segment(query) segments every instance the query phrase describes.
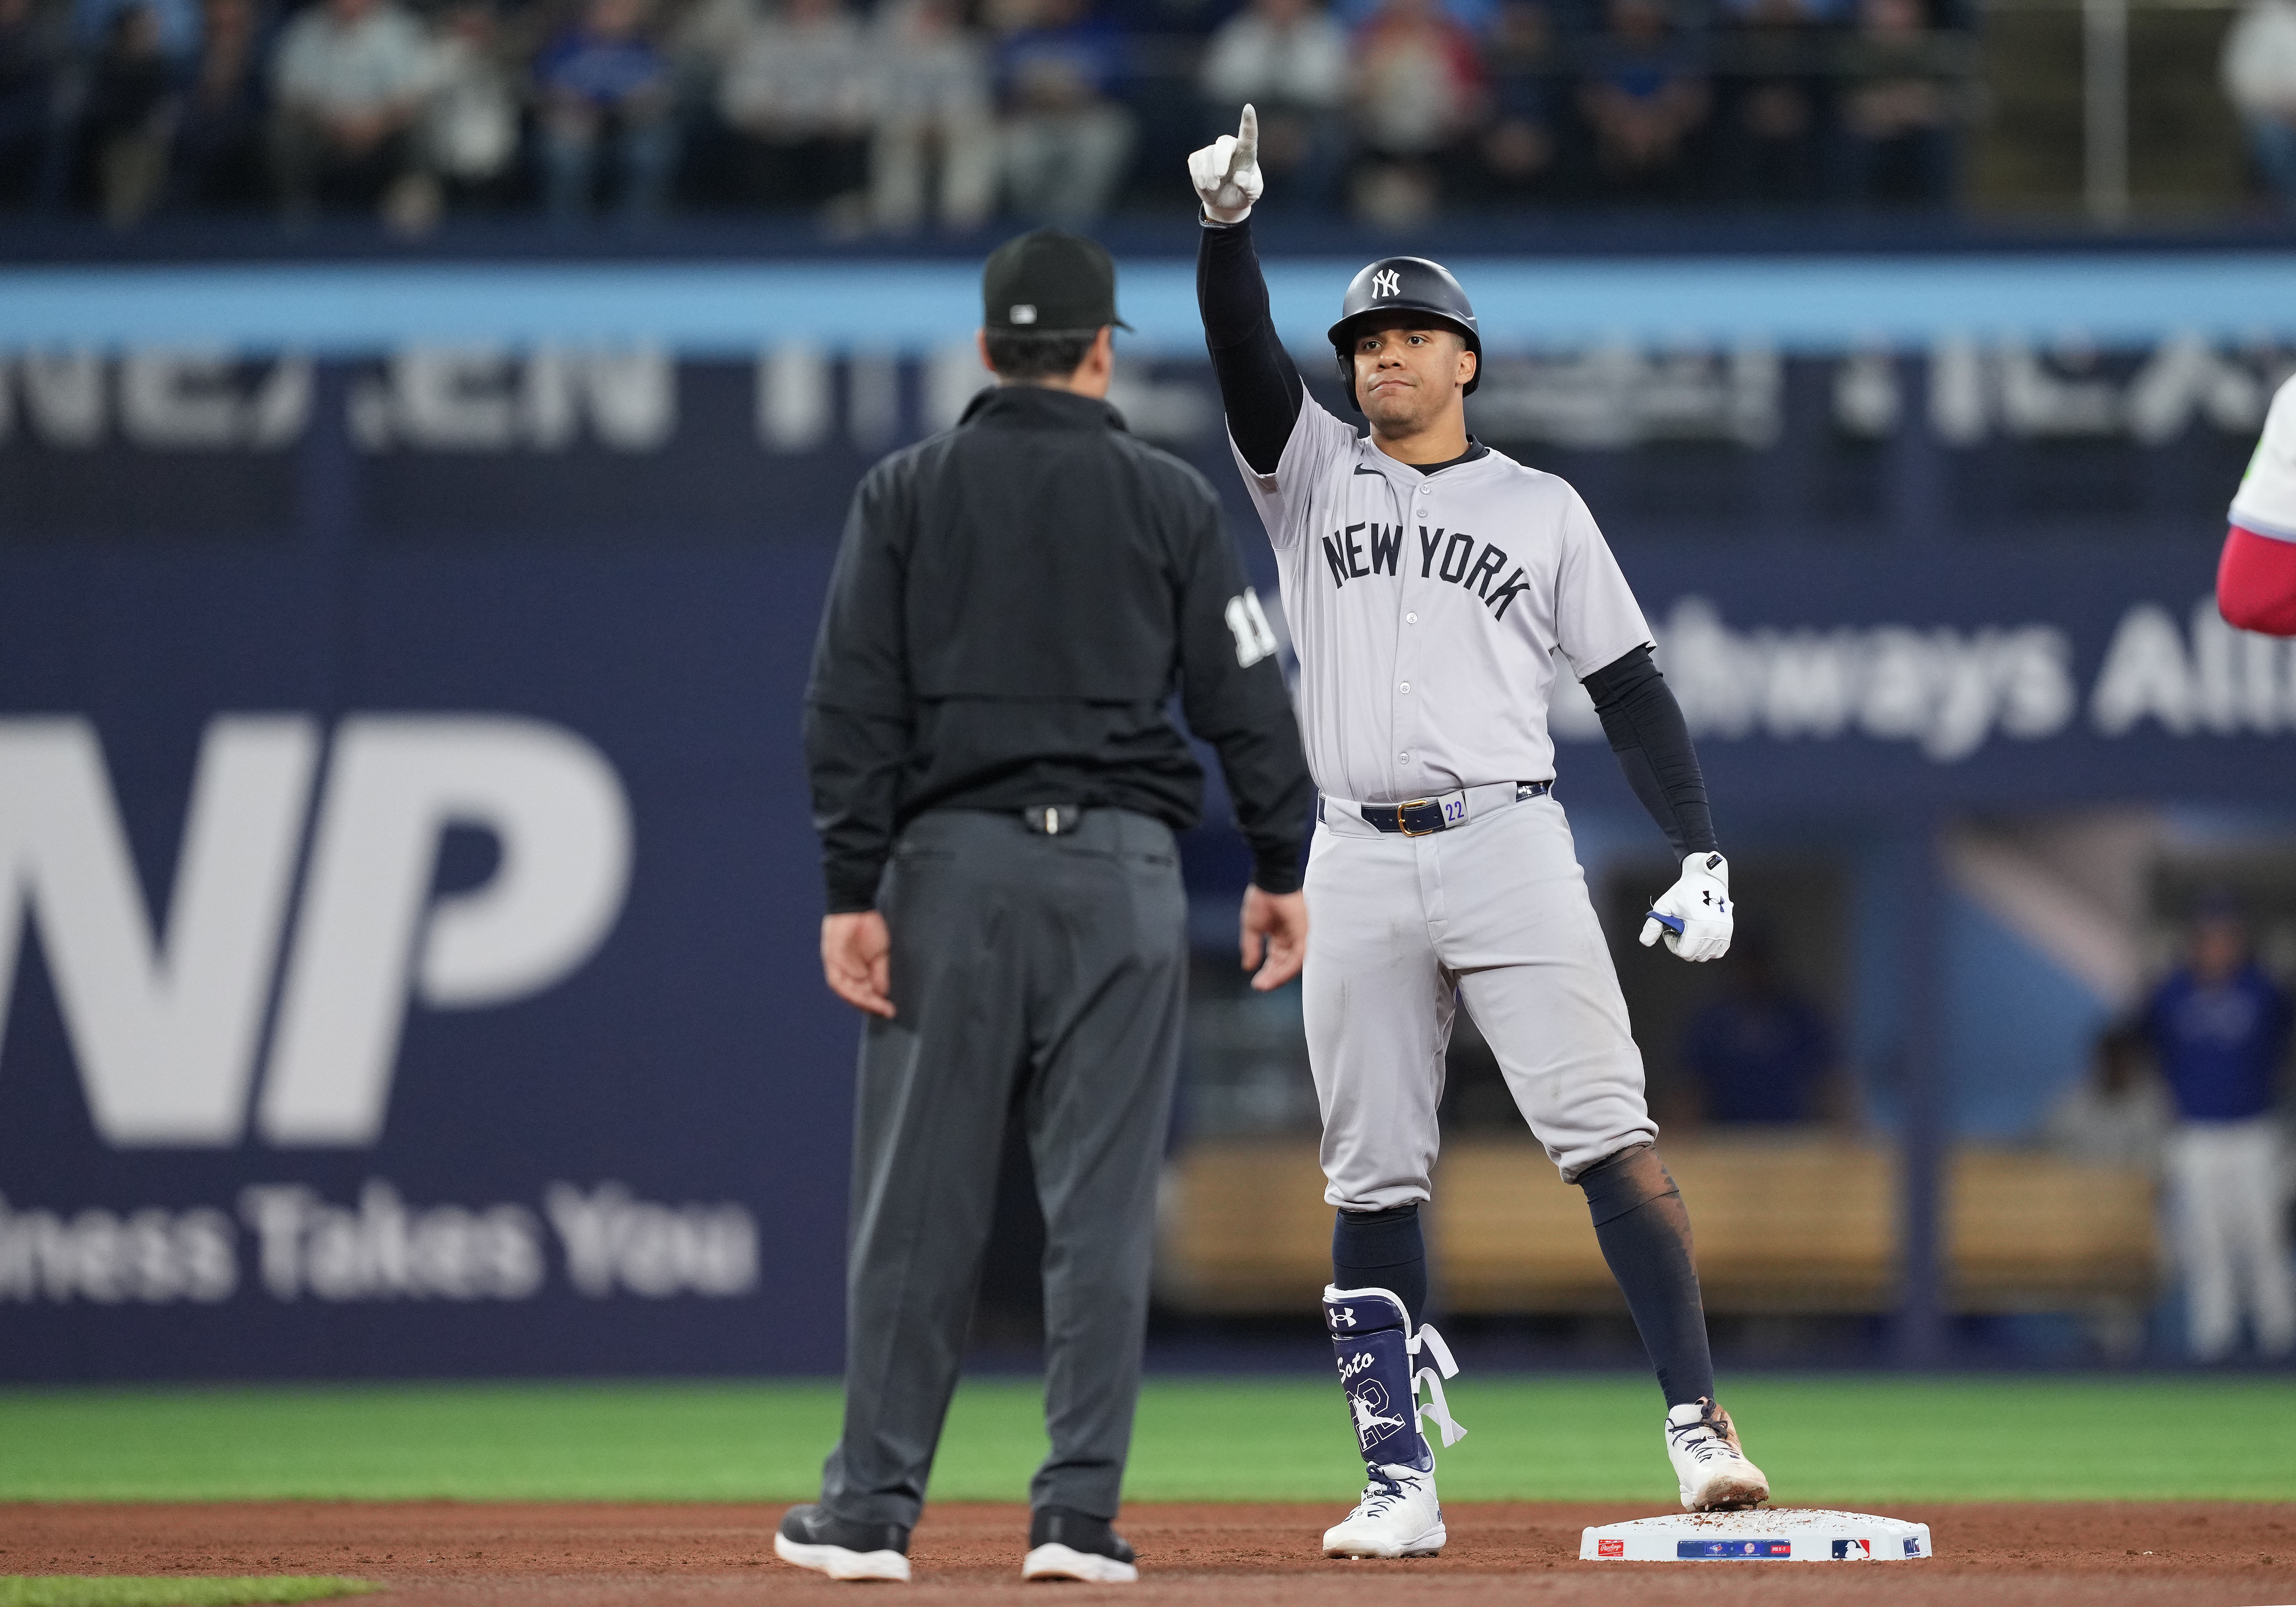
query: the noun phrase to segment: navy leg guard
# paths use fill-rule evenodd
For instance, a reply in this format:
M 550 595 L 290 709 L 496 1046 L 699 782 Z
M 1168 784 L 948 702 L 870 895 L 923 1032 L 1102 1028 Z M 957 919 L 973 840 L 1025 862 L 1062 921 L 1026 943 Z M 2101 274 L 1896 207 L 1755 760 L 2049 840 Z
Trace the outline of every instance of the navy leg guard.
M 1423 1472 L 1433 1468 L 1433 1457 L 1419 1423 L 1423 1411 L 1434 1418 L 1446 1447 L 1466 1433 L 1449 1415 L 1441 1379 L 1456 1375 L 1456 1366 L 1440 1334 L 1424 1324 L 1414 1331 L 1403 1302 L 1388 1290 L 1373 1288 L 1345 1291 L 1328 1286 L 1323 1295 L 1327 1324 L 1332 1337 L 1339 1373 L 1366 1467 L 1403 1466 Z M 1415 1364 L 1423 1347 L 1438 1366 L 1419 1369 Z M 1428 1404 L 1420 1406 L 1417 1390 L 1423 1382 L 1429 1390 Z

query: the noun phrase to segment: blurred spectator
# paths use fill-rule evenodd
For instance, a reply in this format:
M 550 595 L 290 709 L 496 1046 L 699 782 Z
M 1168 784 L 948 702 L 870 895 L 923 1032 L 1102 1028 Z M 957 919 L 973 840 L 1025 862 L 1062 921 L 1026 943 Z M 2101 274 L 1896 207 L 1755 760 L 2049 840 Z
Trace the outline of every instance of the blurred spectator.
M 1477 141 L 1485 201 L 1502 207 L 1553 198 L 1562 168 L 1562 100 L 1549 15 L 1539 0 L 1504 0 L 1496 15 L 1486 53 L 1491 77 L 1491 117 Z
M 1781 972 L 1773 945 L 1758 931 L 1743 931 L 1723 968 L 1728 991 L 1693 1017 L 1685 1045 L 1684 1060 L 1693 1078 L 1685 1119 L 1721 1125 L 1788 1124 L 1825 1120 L 1847 1122 L 1854 1118 L 1853 1103 L 1837 1062 L 1833 1032 L 1820 1006 L 1793 987 Z
M 168 169 L 169 146 L 177 110 L 172 64 L 162 48 L 160 15 L 151 5 L 138 4 L 113 12 L 110 37 L 90 71 L 86 99 L 81 109 L 81 132 L 94 177 L 99 207 L 106 221 L 116 228 L 128 227 L 145 215 L 160 195 Z
M 2243 126 L 2251 156 L 2262 177 L 2285 207 L 2296 210 L 2296 0 L 2247 0 L 2225 39 L 2219 70 L 2224 88 Z
M 1127 168 L 1136 133 L 1133 113 L 1111 97 L 1122 64 L 1122 36 L 1091 15 L 1090 0 L 1034 0 L 1032 18 L 1005 37 L 998 54 L 998 74 L 1004 99 L 1004 160 L 1007 197 L 1014 211 L 1032 220 L 1070 225 L 1085 225 L 1104 213 Z
M 724 65 L 739 52 L 761 17 L 759 0 L 673 0 L 662 18 L 668 53 L 675 71 L 683 78 L 690 78 L 706 86 L 705 101 L 713 97 Z
M 201 44 L 201 12 L 199 0 L 71 0 L 71 32 L 74 47 L 83 57 L 92 60 L 102 55 L 118 39 L 118 22 L 124 12 L 141 8 L 151 12 L 155 35 L 152 45 L 160 55 L 178 65 L 187 65 L 196 57 Z
M 1365 153 L 1355 190 L 1355 210 L 1366 220 L 1389 227 L 1409 226 L 1429 217 L 1439 202 L 1444 171 L 1457 167 L 1461 145 L 1482 118 L 1487 93 L 1482 61 L 1473 37 L 1442 12 L 1435 0 L 1387 0 L 1357 38 L 1355 130 Z
M 1439 9 L 1448 19 L 1476 36 L 1485 34 L 1493 28 L 1503 0 L 1441 0 Z M 1384 7 L 1385 0 L 1332 0 L 1332 13 L 1343 28 L 1352 32 L 1372 22 Z
M 32 0 L 0 0 L 0 206 L 23 206 L 37 198 L 49 151 L 55 92 L 55 69 L 61 53 L 52 26 Z
M 445 190 L 445 200 L 455 206 L 491 206 L 500 201 L 515 170 L 521 127 L 521 102 L 504 59 L 505 49 L 492 0 L 457 0 L 439 19 L 430 47 L 429 91 L 419 127 L 422 160 Z
M 430 63 L 428 45 L 420 25 L 391 0 L 318 0 L 295 17 L 282 35 L 274 67 L 273 157 L 283 202 L 291 215 L 307 215 L 324 203 L 372 204 L 379 201 L 395 217 L 402 208 L 419 212 L 414 186 L 418 175 L 411 128 L 423 104 Z
M 738 53 L 760 19 L 761 0 L 660 0 L 654 33 L 669 64 L 682 125 L 690 135 L 700 138 L 718 118 L 718 99 L 725 68 Z
M 981 225 L 994 209 L 996 181 L 996 140 L 990 78 L 984 49 L 963 25 L 957 0 L 887 0 L 878 18 L 874 54 L 881 78 L 871 160 L 871 215 L 876 227 L 899 233 L 914 231 L 924 221 L 929 202 L 943 227 L 962 232 Z
M 664 209 L 679 150 L 673 79 L 668 61 L 640 31 L 646 17 L 646 0 L 588 0 L 580 20 L 545 46 L 534 63 L 539 145 L 545 176 L 546 210 L 561 222 L 587 215 L 603 144 L 611 147 L 619 209 L 631 219 L 657 216 Z
M 2258 1351 L 2273 1358 L 2296 1352 L 2296 1278 L 2292 1278 L 2281 1165 L 2282 1131 L 2276 1107 L 2292 1032 L 2292 1002 L 2251 959 L 2245 924 L 2228 901 L 2204 903 L 2191 929 L 2186 963 L 2162 982 L 2121 1038 L 2152 1048 L 2179 1119 L 2166 1150 L 2180 1261 L 2186 1283 L 2190 1348 L 2204 1362 L 2226 1358 L 2236 1344 L 2243 1308 L 2252 1317 Z
M 1841 188 L 1846 197 L 1866 203 L 1943 205 L 1953 198 L 1956 130 L 1964 118 L 1959 75 L 1943 48 L 1947 39 L 1926 29 L 1921 0 L 1861 0 L 1857 33 L 1849 47 L 1840 148 L 1844 168 Z
M 671 70 L 676 117 L 682 135 L 676 191 L 693 201 L 724 206 L 746 204 L 746 143 L 733 129 L 719 107 L 725 70 L 760 20 L 762 0 L 661 0 L 657 33 Z
M 780 16 L 753 20 L 721 79 L 718 103 L 724 121 L 740 138 L 743 190 L 750 201 L 767 205 L 858 210 L 863 204 L 872 91 L 870 66 L 861 30 L 837 0 L 785 0 Z
M 272 193 L 265 158 L 265 122 L 267 108 L 255 0 L 205 0 L 201 57 L 182 101 L 175 148 L 178 192 L 182 201 L 201 208 L 232 209 L 260 206 Z
M 2083 1078 L 2050 1108 L 2041 1134 L 2046 1146 L 2068 1159 L 2087 1165 L 2124 1167 L 2158 1175 L 2171 1111 L 2165 1089 L 2148 1071 L 2126 1034 L 2112 1034 L 2100 1046 L 2090 1075 Z
M 1808 205 L 1818 201 L 1822 187 L 1822 151 L 1827 117 L 1819 29 L 1831 0 L 1727 0 L 1734 74 L 1726 86 L 1724 193 L 1737 200 L 1766 204 Z
M 1259 162 L 1268 185 L 1263 206 L 1321 210 L 1331 204 L 1345 161 L 1345 137 L 1338 114 L 1349 87 L 1349 48 L 1346 30 L 1313 0 L 1253 0 L 1212 34 L 1201 70 L 1200 88 L 1212 116 L 1213 133 L 1233 133 L 1244 103 L 1256 106 L 1260 131 Z
M 1691 135 L 1707 121 L 1712 100 L 1709 78 L 1693 53 L 1675 38 L 1665 0 L 1608 0 L 1605 33 L 1596 47 L 1597 65 L 1580 86 L 1580 108 L 1595 136 L 1596 168 L 1603 195 L 1617 200 L 1665 201 L 1681 198 L 1689 191 L 1693 176 L 1686 147 Z

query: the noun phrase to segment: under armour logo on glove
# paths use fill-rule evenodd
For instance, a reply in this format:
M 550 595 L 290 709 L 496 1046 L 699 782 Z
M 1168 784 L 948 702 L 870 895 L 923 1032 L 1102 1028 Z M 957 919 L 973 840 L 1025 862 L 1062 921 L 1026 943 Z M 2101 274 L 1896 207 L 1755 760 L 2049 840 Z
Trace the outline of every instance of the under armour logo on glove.
M 1720 957 L 1728 950 L 1734 922 L 1728 898 L 1728 865 L 1720 854 L 1685 856 L 1681 877 L 1664 895 L 1652 901 L 1641 930 L 1640 943 L 1648 948 L 1663 938 L 1669 951 L 1688 962 L 1702 962 Z

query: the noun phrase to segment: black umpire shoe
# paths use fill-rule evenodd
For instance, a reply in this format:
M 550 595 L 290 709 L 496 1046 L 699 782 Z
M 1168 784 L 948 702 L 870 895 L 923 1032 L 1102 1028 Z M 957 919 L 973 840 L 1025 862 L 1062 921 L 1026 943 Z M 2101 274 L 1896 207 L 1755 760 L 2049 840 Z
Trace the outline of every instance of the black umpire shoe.
M 840 1520 L 816 1505 L 796 1505 L 784 1515 L 775 1539 L 775 1553 L 785 1562 L 825 1574 L 832 1579 L 909 1582 L 910 1571 L 906 1553 L 908 1531 L 897 1524 L 865 1524 Z
M 1138 1578 L 1134 1549 L 1112 1529 L 1110 1521 L 1063 1507 L 1048 1505 L 1036 1509 L 1032 1515 L 1029 1549 L 1021 1570 L 1026 1580 L 1074 1580 L 1090 1583 L 1134 1583 Z

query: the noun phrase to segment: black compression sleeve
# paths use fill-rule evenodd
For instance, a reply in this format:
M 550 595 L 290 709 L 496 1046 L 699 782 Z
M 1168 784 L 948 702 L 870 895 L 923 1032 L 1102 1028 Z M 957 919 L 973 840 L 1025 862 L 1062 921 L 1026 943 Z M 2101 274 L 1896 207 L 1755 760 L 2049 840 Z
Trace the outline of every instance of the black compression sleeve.
M 1399 1298 L 1414 1325 L 1425 1318 L 1428 1285 L 1425 1243 L 1416 1203 L 1370 1212 L 1337 1211 L 1332 1246 L 1334 1284 L 1341 1289 L 1383 1288 Z
M 1261 474 L 1274 473 L 1301 407 L 1301 380 L 1273 324 L 1266 288 L 1247 221 L 1232 225 L 1201 225 L 1197 281 L 1200 307 L 1232 438 L 1247 463 Z
M 1577 1179 L 1588 1201 L 1599 1247 L 1626 1299 L 1669 1407 L 1714 1396 L 1713 1367 L 1686 1211 L 1675 1182 L 1651 1146 L 1639 1144 L 1590 1168 Z
M 1677 857 L 1718 849 L 1701 769 L 1679 706 L 1652 659 L 1650 647 L 1642 645 L 1586 678 L 1584 684 L 1592 697 L 1606 736 L 1638 799 L 1665 832 Z

